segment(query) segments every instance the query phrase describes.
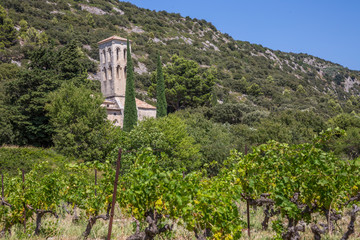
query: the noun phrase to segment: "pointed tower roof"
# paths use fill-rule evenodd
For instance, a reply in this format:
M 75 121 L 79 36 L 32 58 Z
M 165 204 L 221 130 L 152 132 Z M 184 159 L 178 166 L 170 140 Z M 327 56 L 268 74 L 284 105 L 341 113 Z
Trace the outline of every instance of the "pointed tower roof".
M 120 37 L 113 35 L 115 36 L 112 36 L 103 40 L 99 41 L 98 44 L 99 45 L 113 40 L 124 41 L 126 42 L 128 40 L 125 38 Z M 132 41 L 130 40 L 129 40 L 130 42 Z

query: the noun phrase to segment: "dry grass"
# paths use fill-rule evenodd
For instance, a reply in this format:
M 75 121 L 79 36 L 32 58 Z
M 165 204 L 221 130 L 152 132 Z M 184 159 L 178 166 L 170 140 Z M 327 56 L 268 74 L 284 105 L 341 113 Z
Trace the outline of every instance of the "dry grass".
M 43 222 L 43 233 L 38 237 L 31 235 L 35 227 L 33 222 L 28 223 L 28 234 L 23 234 L 23 226 L 19 225 L 13 228 L 13 233 L 11 237 L 8 236 L 3 239 L 10 240 L 26 239 L 33 240 L 42 240 L 46 239 L 51 240 L 77 240 L 82 239 L 80 234 L 85 230 L 87 222 L 85 218 L 83 218 L 77 223 L 73 223 L 71 215 L 64 215 L 56 219 L 52 217 L 47 217 Z M 269 230 L 263 232 L 261 223 L 263 219 L 262 207 L 257 209 L 258 210 L 250 209 L 251 227 L 251 239 L 256 240 L 268 240 L 272 239 L 276 236 L 275 232 L 271 229 L 271 223 L 269 223 Z M 121 213 L 119 208 L 117 207 L 114 218 L 113 231 L 113 239 L 124 240 L 133 233 L 134 230 L 131 218 Z M 195 239 L 194 234 L 187 231 L 181 226 L 175 224 L 174 230 L 170 233 L 166 235 L 160 236 L 156 239 L 163 240 L 168 239 L 191 240 Z M 108 228 L 108 221 L 98 220 L 98 221 L 93 228 L 91 234 L 88 239 L 93 240 L 99 240 L 106 239 Z M 342 235 L 347 229 L 347 225 L 350 218 L 347 213 L 344 218 L 336 224 L 336 230 L 330 235 L 323 235 L 322 239 L 331 240 L 340 239 Z M 351 235 L 350 239 L 360 239 L 360 217 L 359 215 L 355 228 L 355 234 Z M 306 230 L 305 233 L 301 233 L 301 239 L 313 239 L 313 235 L 310 229 L 310 226 L 306 226 Z M 240 211 L 244 220 L 246 220 L 246 207 L 243 203 L 240 207 Z M 321 216 L 317 216 L 314 220 L 321 222 L 325 222 L 325 218 Z M 242 239 L 248 239 L 247 233 L 247 229 L 244 229 Z M 275 220 L 279 217 L 274 217 L 270 220 Z
M 72 216 L 68 214 L 64 214 L 62 217 L 60 214 L 58 219 L 50 216 L 44 218 L 42 222 L 42 232 L 40 236 L 34 236 L 33 232 L 35 228 L 34 221 L 28 222 L 27 226 L 28 230 L 26 234 L 24 233 L 24 229 L 22 225 L 17 225 L 13 227 L 11 236 L 6 236 L 3 240 L 18 240 L 22 239 L 35 240 L 76 240 L 83 239 L 81 236 L 86 227 L 87 223 L 85 217 L 81 217 L 77 223 L 72 223 Z M 112 231 L 112 239 L 124 240 L 134 232 L 133 222 L 131 218 L 121 212 L 119 207 L 116 206 Z M 94 226 L 88 239 L 91 240 L 103 240 L 107 237 L 109 221 L 98 220 Z M 194 239 L 193 234 L 187 231 L 182 227 L 175 224 L 173 231 L 169 234 L 165 236 L 161 236 L 157 239 L 172 239 L 187 240 Z

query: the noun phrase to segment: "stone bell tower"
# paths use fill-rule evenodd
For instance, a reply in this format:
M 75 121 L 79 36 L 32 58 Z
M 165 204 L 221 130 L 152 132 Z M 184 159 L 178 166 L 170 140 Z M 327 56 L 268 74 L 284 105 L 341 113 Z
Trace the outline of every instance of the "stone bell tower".
M 126 83 L 127 45 L 127 39 L 115 36 L 111 37 L 98 42 L 99 48 L 101 80 L 101 91 L 105 98 L 112 98 L 117 97 L 124 98 L 125 96 Z
M 98 42 L 99 48 L 100 63 L 99 67 L 100 72 L 101 90 L 104 97 L 106 98 L 102 105 L 102 106 L 106 108 L 108 120 L 112 121 L 116 126 L 123 126 L 126 85 L 126 76 L 127 54 L 127 39 L 115 36 L 113 36 Z M 156 117 L 156 108 L 149 104 L 138 99 L 135 99 L 138 113 L 138 119 L 141 120 L 148 117 Z

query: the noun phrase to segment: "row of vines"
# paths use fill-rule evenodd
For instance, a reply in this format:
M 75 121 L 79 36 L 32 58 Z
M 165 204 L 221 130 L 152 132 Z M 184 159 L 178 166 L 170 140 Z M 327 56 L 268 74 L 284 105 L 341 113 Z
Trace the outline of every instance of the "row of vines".
M 356 214 L 360 209 L 357 205 L 360 201 L 360 178 L 359 161 L 348 161 L 339 159 L 326 149 L 327 143 L 342 132 L 337 129 L 324 132 L 310 143 L 292 145 L 270 142 L 253 149 L 252 153 L 244 155 L 234 151 L 226 162 L 221 172 L 215 177 L 208 177 L 205 171 L 185 173 L 181 170 L 165 170 L 158 166 L 157 159 L 149 148 L 139 151 L 130 171 L 120 176 L 116 200 L 121 209 L 134 219 L 136 230 L 126 239 L 133 240 L 153 239 L 158 235 L 172 231 L 174 224 L 182 225 L 198 239 L 239 239 L 246 224 L 246 218 L 239 208 L 241 204 L 246 203 L 254 207 L 262 207 L 264 213 L 262 228 L 266 231 L 271 221 L 277 239 L 300 239 L 301 233 L 306 227 L 310 227 L 315 239 L 321 239 L 322 235 L 336 231 L 335 223 L 346 215 L 346 211 L 350 210 L 350 221 L 346 229 L 342 229 L 342 239 L 348 239 L 355 231 Z M 44 215 L 49 214 L 57 217 L 60 211 L 71 213 L 74 219 L 78 218 L 78 212 L 85 215 L 88 223 L 81 236 L 87 239 L 92 228 L 98 220 L 109 220 L 115 175 L 114 165 L 109 162 L 97 163 L 68 164 L 65 168 L 46 171 L 49 167 L 47 162 L 43 162 L 24 175 L 20 171 L 18 176 L 11 177 L 4 173 L 0 212 L 0 237 L 9 236 L 15 225 L 24 225 L 32 218 L 35 222 L 34 236 L 41 232 L 41 223 Z M 96 182 L 89 173 L 95 169 L 100 174 Z M 318 215 L 324 215 L 327 222 L 321 223 L 316 220 Z

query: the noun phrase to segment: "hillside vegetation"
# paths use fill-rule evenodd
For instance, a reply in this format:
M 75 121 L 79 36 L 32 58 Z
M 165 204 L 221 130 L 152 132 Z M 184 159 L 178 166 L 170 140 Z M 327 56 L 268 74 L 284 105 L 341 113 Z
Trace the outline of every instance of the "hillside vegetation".
M 327 117 L 334 114 L 328 109 L 339 107 L 351 111 L 350 103 L 359 108 L 359 99 L 353 96 L 360 94 L 360 74 L 356 71 L 352 71 L 337 64 L 305 54 L 295 54 L 272 50 L 262 46 L 232 39 L 228 34 L 221 33 L 210 23 L 204 20 L 193 19 L 176 14 L 163 11 L 159 12 L 139 8 L 129 3 L 115 1 L 95 0 L 63 0 L 59 1 L 51 0 L 46 1 L 34 0 L 29 1 L 11 0 L 1 0 L 0 4 L 6 9 L 16 28 L 25 33 L 26 37 L 17 40 L 15 45 L 1 55 L 4 62 L 16 61 L 20 62 L 26 59 L 26 55 L 20 46 L 33 41 L 39 43 L 45 39 L 57 45 L 64 45 L 74 39 L 78 40 L 82 45 L 82 50 L 90 59 L 95 61 L 99 60 L 97 42 L 112 35 L 118 35 L 133 40 L 133 51 L 135 62 L 135 70 L 138 74 L 136 80 L 138 89 L 146 90 L 150 85 L 149 73 L 154 72 L 156 65 L 156 55 L 158 51 L 165 62 L 169 62 L 172 55 L 176 54 L 182 57 L 196 61 L 202 69 L 212 68 L 216 69 L 218 82 L 215 90 L 219 101 L 225 102 L 250 101 L 258 107 L 268 110 L 293 108 L 300 109 L 314 108 Z M 96 74 L 96 64 L 88 68 L 90 73 Z M 22 19 L 27 22 L 26 28 Z
M 88 88 L 90 92 L 99 92 L 98 61 L 98 41 L 113 35 L 117 35 L 131 39 L 135 71 L 135 83 L 138 98 L 154 103 L 156 94 L 156 63 L 158 54 L 162 56 L 168 112 L 174 112 L 186 122 L 188 132 L 203 148 L 203 154 L 207 154 L 206 148 L 213 149 L 205 144 L 210 144 L 220 135 L 215 133 L 219 128 L 224 135 L 218 150 L 225 151 L 224 158 L 231 148 L 244 149 L 245 145 L 258 145 L 272 139 L 283 142 L 294 143 L 306 142 L 326 128 L 339 126 L 351 133 L 341 140 L 353 147 L 338 144 L 338 153 L 357 158 L 360 147 L 355 141 L 359 134 L 360 84 L 360 73 L 307 54 L 297 54 L 275 51 L 258 45 L 232 39 L 228 34 L 221 33 L 209 22 L 162 11 L 158 12 L 139 8 L 129 3 L 112 0 L 56 0 L 40 1 L 1 0 L 2 43 L 0 54 L 0 106 L 1 132 L 0 143 L 21 145 L 52 146 L 60 138 L 53 135 L 63 130 L 55 127 L 72 122 L 78 124 L 76 119 L 68 119 L 66 123 L 59 123 L 50 119 L 49 110 L 57 107 L 44 108 L 57 94 L 48 95 L 70 81 L 77 87 Z M 86 127 L 80 131 L 76 126 L 79 136 L 87 136 L 86 144 L 79 143 L 84 149 L 90 146 L 94 138 Z M 65 131 L 62 136 L 74 142 L 79 141 Z M 103 139 L 108 131 L 103 129 L 99 139 Z M 104 153 L 93 153 L 104 159 Z M 105 116 L 101 109 L 97 116 Z M 78 112 L 77 108 L 68 111 Z M 198 128 L 201 123 L 204 129 Z

